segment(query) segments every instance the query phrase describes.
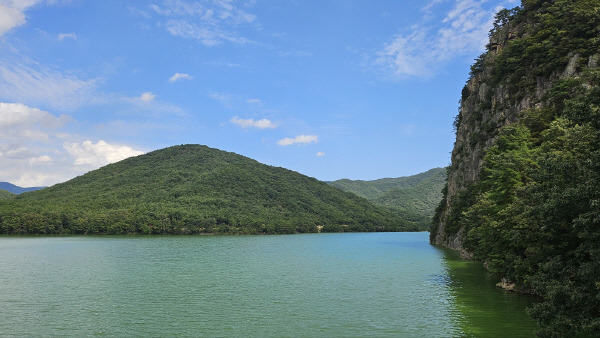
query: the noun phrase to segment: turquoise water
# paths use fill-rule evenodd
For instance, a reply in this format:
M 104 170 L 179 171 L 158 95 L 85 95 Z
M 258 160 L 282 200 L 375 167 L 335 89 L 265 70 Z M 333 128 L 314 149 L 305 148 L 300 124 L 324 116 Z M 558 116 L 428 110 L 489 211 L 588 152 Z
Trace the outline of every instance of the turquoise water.
M 531 336 L 536 326 L 523 312 L 532 299 L 495 288 L 493 280 L 478 263 L 457 260 L 456 254 L 428 245 L 428 233 L 353 233 L 349 234 L 313 234 L 270 236 L 124 237 L 0 237 L 0 336 L 281 336 L 392 336 L 396 337 L 483 336 Z

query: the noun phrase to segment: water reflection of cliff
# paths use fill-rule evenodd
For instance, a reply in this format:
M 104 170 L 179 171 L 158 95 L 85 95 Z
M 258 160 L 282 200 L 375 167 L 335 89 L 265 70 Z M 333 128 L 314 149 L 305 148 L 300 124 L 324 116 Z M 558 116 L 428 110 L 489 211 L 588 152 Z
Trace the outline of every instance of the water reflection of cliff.
M 447 275 L 445 280 L 448 284 L 450 292 L 454 301 L 454 311 L 453 316 L 457 326 L 461 328 L 464 335 L 480 337 L 480 336 L 491 337 L 497 336 L 526 337 L 534 336 L 534 333 L 537 329 L 537 324 L 526 314 L 525 309 L 536 301 L 535 297 L 504 290 L 495 286 L 497 279 L 484 269 L 480 262 L 460 259 L 458 253 L 454 251 L 440 248 L 444 256 L 443 260 Z

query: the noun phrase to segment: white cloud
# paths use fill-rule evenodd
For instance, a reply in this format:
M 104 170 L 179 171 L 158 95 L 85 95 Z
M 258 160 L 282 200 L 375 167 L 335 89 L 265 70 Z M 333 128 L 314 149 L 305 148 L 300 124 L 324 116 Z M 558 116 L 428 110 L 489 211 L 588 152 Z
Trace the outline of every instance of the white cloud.
M 22 11 L 15 8 L 12 8 L 2 4 L 0 4 L 0 36 L 1 36 L 8 31 L 15 27 L 22 25 L 26 22 L 25 16 Z
M 252 127 L 262 129 L 273 129 L 277 127 L 278 126 L 271 121 L 267 119 L 253 120 L 255 119 L 241 119 L 236 116 L 237 117 L 234 117 L 229 121 L 240 126 L 244 128 Z
M 424 15 L 423 22 L 413 25 L 407 33 L 397 35 L 381 50 L 377 52 L 376 63 L 383 66 L 392 71 L 394 75 L 401 78 L 414 77 L 431 77 L 446 61 L 459 56 L 475 56 L 485 50 L 489 31 L 492 27 L 495 13 L 501 7 L 493 6 L 486 0 L 455 0 L 451 10 L 445 14 L 439 22 L 441 26 L 436 29 L 432 29 L 430 20 L 433 15 L 432 8 L 443 1 L 433 0 L 423 8 Z M 508 5 L 514 3 L 514 0 L 496 1 L 496 4 Z
M 7 148 L 0 154 L 4 157 L 12 159 L 29 159 L 36 153 L 32 151 L 25 147 L 19 146 L 21 147 L 11 148 Z
M 82 80 L 72 75 L 65 75 L 61 73 L 40 65 L 34 62 L 30 62 L 17 60 L 18 56 L 9 58 L 9 60 L 0 60 L 0 96 L 7 100 L 23 103 L 32 106 L 47 106 L 61 110 L 72 110 L 84 104 L 89 103 L 95 99 L 96 80 Z
M 155 95 L 150 92 L 145 92 L 140 95 L 139 99 L 145 102 L 149 102 L 155 99 Z
M 194 78 L 190 75 L 185 73 L 176 73 L 171 77 L 169 78 L 169 82 L 172 83 L 179 80 L 184 79 L 190 80 Z
M 0 102 L 0 176 L 2 180 L 23 186 L 36 186 L 47 185 L 66 180 L 71 175 L 81 173 L 73 173 L 66 167 L 62 166 L 60 159 L 56 160 L 56 149 L 52 143 L 58 143 L 59 148 L 62 141 L 61 137 L 70 137 L 70 135 L 60 132 L 66 123 L 70 121 L 71 117 L 64 115 L 56 116 L 48 112 L 19 103 L 8 103 Z
M 227 94 L 215 92 L 207 94 L 209 97 L 214 99 L 218 101 L 220 101 L 224 103 L 228 102 L 232 100 L 232 96 L 228 94 Z
M 18 103 L 0 103 L 0 155 L 10 158 L 12 160 L 18 160 L 40 156 L 36 150 L 30 150 L 39 148 L 39 144 L 46 144 L 52 139 L 57 137 L 57 131 L 64 126 L 66 122 L 70 121 L 71 117 L 65 115 L 55 116 L 45 111 Z
M 51 181 L 54 177 L 50 175 L 37 175 L 23 174 L 16 180 L 9 182 L 22 187 L 36 187 L 45 186 L 49 184 L 43 182 L 47 182 Z
M 164 0 L 162 5 L 153 4 L 149 6 L 152 11 L 167 18 L 166 22 L 162 24 L 166 29 L 172 35 L 195 39 L 207 46 L 213 46 L 226 41 L 237 44 L 249 43 L 251 41 L 239 36 L 234 28 L 239 25 L 252 23 L 256 20 L 256 16 L 245 11 L 233 5 L 233 1 L 225 0 L 201 3 L 198 2 L 190 3 L 179 0 Z
M 64 116 L 57 117 L 45 111 L 35 108 L 29 107 L 20 103 L 8 103 L 0 102 L 0 128 L 5 134 L 7 128 L 13 128 L 17 126 L 25 126 L 30 127 L 34 125 L 40 125 L 44 127 L 54 127 L 54 128 L 62 126 L 70 117 L 62 115 Z
M 50 156 L 46 155 L 42 155 L 42 156 L 33 157 L 28 159 L 28 161 L 30 165 L 34 165 L 42 163 L 48 163 L 52 162 L 52 158 Z
M 295 144 L 305 144 L 314 143 L 318 142 L 318 136 L 316 135 L 300 135 L 293 138 L 285 138 L 278 141 L 277 144 L 281 146 L 287 146 Z
M 22 186 L 45 186 L 61 182 L 106 164 L 131 156 L 142 154 L 143 152 L 124 145 L 110 144 L 104 141 L 93 143 L 89 141 L 81 142 L 79 136 L 67 133 L 64 129 L 73 118 L 65 115 L 56 116 L 46 111 L 19 103 L 8 103 L 0 102 L 0 179 Z
M 98 141 L 95 145 L 91 140 L 87 140 L 81 143 L 65 143 L 63 147 L 74 159 L 74 165 L 89 165 L 93 167 L 98 167 L 119 161 L 129 157 L 143 154 L 143 152 L 124 145 L 111 145 L 102 140 Z
M 71 39 L 75 40 L 77 39 L 77 35 L 74 33 L 62 33 L 58 35 L 58 39 L 59 41 L 63 41 L 65 39 Z
M 435 60 L 432 50 L 426 50 L 421 46 L 428 45 L 427 40 L 426 32 L 419 28 L 413 26 L 413 32 L 407 36 L 398 36 L 381 51 L 378 54 L 377 62 L 386 66 L 392 70 L 396 75 L 405 76 L 429 76 L 431 69 L 427 66 Z
M 13 28 L 20 26 L 26 23 L 26 17 L 24 13 L 27 9 L 42 1 L 43 0 L 2 0 L 0 3 L 0 36 L 9 31 Z
M 251 104 L 262 105 L 262 101 L 260 99 L 252 98 L 254 99 L 250 99 L 246 100 L 246 103 Z
M 325 153 L 323 152 L 317 152 L 316 155 L 317 157 L 321 157 L 325 156 Z

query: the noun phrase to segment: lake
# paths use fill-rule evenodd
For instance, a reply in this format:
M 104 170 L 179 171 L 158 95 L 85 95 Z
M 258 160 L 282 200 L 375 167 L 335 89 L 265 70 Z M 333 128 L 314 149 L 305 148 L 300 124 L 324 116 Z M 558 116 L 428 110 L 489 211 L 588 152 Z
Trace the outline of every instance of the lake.
M 532 337 L 537 325 L 525 315 L 525 309 L 536 299 L 496 288 L 494 279 L 476 262 L 459 260 L 456 253 L 429 245 L 427 233 L 348 233 L 259 236 L 0 237 L 0 336 L 294 336 L 375 336 L 412 337 L 501 336 Z

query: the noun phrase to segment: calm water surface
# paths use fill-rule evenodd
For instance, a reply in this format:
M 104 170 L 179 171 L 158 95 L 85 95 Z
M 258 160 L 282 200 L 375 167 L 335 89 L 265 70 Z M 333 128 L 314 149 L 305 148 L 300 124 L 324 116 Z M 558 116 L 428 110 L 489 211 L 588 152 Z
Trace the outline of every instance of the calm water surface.
M 459 260 L 454 253 L 428 245 L 428 233 L 353 233 L 268 236 L 130 237 L 0 237 L 0 335 L 12 336 L 337 336 L 451 337 L 462 336 L 532 336 L 536 326 L 525 314 L 525 308 L 533 299 L 494 288 L 494 281 L 478 263 Z

